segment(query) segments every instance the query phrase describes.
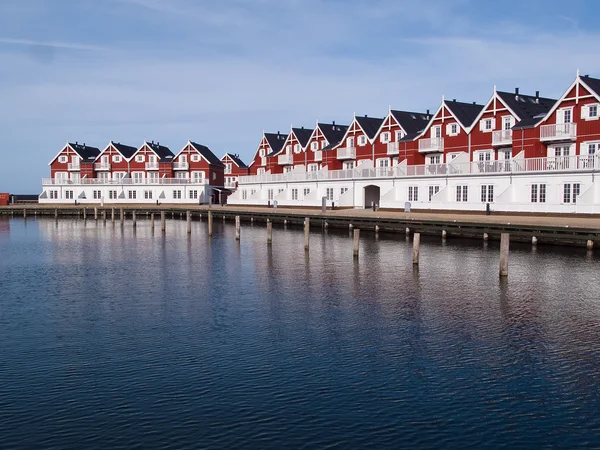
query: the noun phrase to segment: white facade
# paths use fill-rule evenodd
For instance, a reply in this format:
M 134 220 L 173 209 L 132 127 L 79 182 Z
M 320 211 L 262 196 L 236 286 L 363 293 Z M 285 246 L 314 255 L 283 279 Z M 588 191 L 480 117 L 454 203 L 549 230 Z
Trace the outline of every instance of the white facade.
M 468 156 L 465 152 L 449 163 L 409 166 L 403 163 L 393 167 L 366 167 L 362 165 L 358 169 L 329 171 L 325 168 L 317 172 L 292 172 L 284 174 L 240 177 L 238 190 L 228 198 L 228 203 L 238 205 L 264 205 L 275 203 L 282 206 L 321 206 L 322 198 L 326 197 L 328 206 L 359 208 L 370 208 L 373 201 L 381 208 L 404 209 L 408 202 L 412 209 L 427 210 L 446 210 L 485 211 L 488 202 L 493 211 L 556 213 L 600 213 L 600 182 L 596 181 L 597 172 L 600 168 L 600 156 L 574 156 L 524 159 L 519 157 L 509 160 L 468 162 Z
M 129 178 L 125 179 L 85 179 L 73 180 L 60 178 L 42 180 L 43 191 L 39 197 L 39 203 L 69 203 L 88 204 L 93 203 L 97 204 L 124 203 L 153 203 L 204 204 L 209 203 L 213 188 L 204 180 L 198 181 L 190 179 L 174 179 L 138 180 Z

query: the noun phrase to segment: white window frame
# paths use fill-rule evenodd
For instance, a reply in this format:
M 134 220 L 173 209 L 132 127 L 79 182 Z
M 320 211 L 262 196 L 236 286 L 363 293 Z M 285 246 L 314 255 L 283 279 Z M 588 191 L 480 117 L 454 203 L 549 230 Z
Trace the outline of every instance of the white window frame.
M 367 145 L 367 139 L 366 135 L 359 135 L 358 138 L 357 143 L 358 141 L 358 146 L 363 146 Z
M 138 154 L 137 156 L 136 154 L 136 158 L 135 161 L 141 163 L 141 162 L 145 162 L 145 155 L 143 154 Z
M 380 142 L 386 144 L 390 142 L 390 136 L 392 134 L 388 131 L 384 132 L 382 132 L 380 136 Z
M 58 158 L 58 162 L 61 163 L 68 163 L 68 156 L 64 155 L 60 155 Z
M 121 155 L 112 155 L 112 162 L 115 163 L 119 163 L 123 160 L 122 159 Z

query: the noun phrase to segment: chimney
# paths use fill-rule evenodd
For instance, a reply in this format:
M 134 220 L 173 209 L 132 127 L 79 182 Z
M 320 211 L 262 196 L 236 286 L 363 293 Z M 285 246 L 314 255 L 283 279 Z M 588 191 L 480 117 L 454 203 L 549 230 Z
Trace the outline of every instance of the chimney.
M 332 125 L 335 126 L 335 121 L 332 121 Z
M 536 103 L 539 103 L 540 95 L 539 96 L 540 92 L 539 90 L 535 92 L 535 99 Z
M 429 116 L 430 112 L 429 108 L 428 110 L 427 108 L 426 115 Z
M 367 115 L 365 113 L 364 117 L 367 118 Z
M 451 101 L 456 102 L 456 99 L 455 98 Z
M 476 102 L 474 101 L 471 103 L 474 105 L 476 105 Z
M 515 99 L 518 100 L 519 98 L 519 89 L 517 86 L 515 89 Z

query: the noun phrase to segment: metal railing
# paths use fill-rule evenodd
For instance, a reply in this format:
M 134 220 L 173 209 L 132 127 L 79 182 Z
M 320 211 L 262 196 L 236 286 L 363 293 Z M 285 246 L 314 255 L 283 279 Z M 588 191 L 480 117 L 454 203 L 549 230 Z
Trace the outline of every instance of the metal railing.
M 496 146 L 505 145 L 511 145 L 512 141 L 513 129 L 507 129 L 505 130 L 500 130 L 492 132 L 492 145 Z
M 540 128 L 540 141 L 563 140 L 574 140 L 577 136 L 577 124 L 573 123 L 564 123 L 562 124 L 558 124 L 542 125 Z
M 337 149 L 337 159 L 355 159 L 356 157 L 356 147 L 343 147 Z
M 203 179 L 202 180 L 185 178 L 126 178 L 114 179 L 92 178 L 82 178 L 78 180 L 44 178 L 42 181 L 42 185 L 124 185 L 147 184 L 169 185 L 174 184 L 179 184 L 204 185 L 209 184 L 207 180 Z
M 174 162 L 173 165 L 173 170 L 188 170 L 189 168 L 189 163 L 187 162 Z
M 111 170 L 111 164 L 109 163 L 99 162 L 101 163 L 96 163 L 94 164 L 94 168 L 96 171 L 100 171 Z
M 68 169 L 69 171 L 73 171 L 80 170 L 80 163 L 78 162 L 76 163 L 68 163 Z
M 278 164 L 281 165 L 292 165 L 293 163 L 293 155 L 291 154 L 285 153 L 278 156 Z
M 159 168 L 159 163 L 157 162 L 146 162 L 145 165 L 146 170 L 158 170 Z
M 419 152 L 444 152 L 444 138 L 429 138 L 425 139 L 419 140 Z

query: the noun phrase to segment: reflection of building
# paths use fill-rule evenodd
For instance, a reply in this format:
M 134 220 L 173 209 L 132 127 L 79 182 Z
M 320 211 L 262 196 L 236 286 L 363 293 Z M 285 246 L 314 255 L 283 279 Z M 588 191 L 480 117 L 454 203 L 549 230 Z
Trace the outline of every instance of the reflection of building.
M 485 105 L 443 99 L 435 114 L 390 110 L 385 119 L 358 116 L 323 148 L 314 134 L 325 126 L 319 123 L 315 131 L 293 128 L 289 136 L 264 134 L 250 169 L 251 176 L 240 177 L 238 190 L 228 198 L 228 203 L 265 205 L 276 200 L 280 205 L 320 206 L 324 197 L 329 204 L 344 207 L 370 207 L 372 202 L 384 208 L 404 208 L 407 201 L 415 209 L 444 210 L 485 210 L 487 204 L 497 211 L 600 213 L 600 184 L 595 181 L 595 172 L 600 166 L 600 79 L 578 75 L 559 100 L 520 93 L 518 88 L 513 92 L 495 91 Z
M 8 233 L 10 230 L 10 225 L 9 220 L 5 219 L 0 219 L 0 233 Z

